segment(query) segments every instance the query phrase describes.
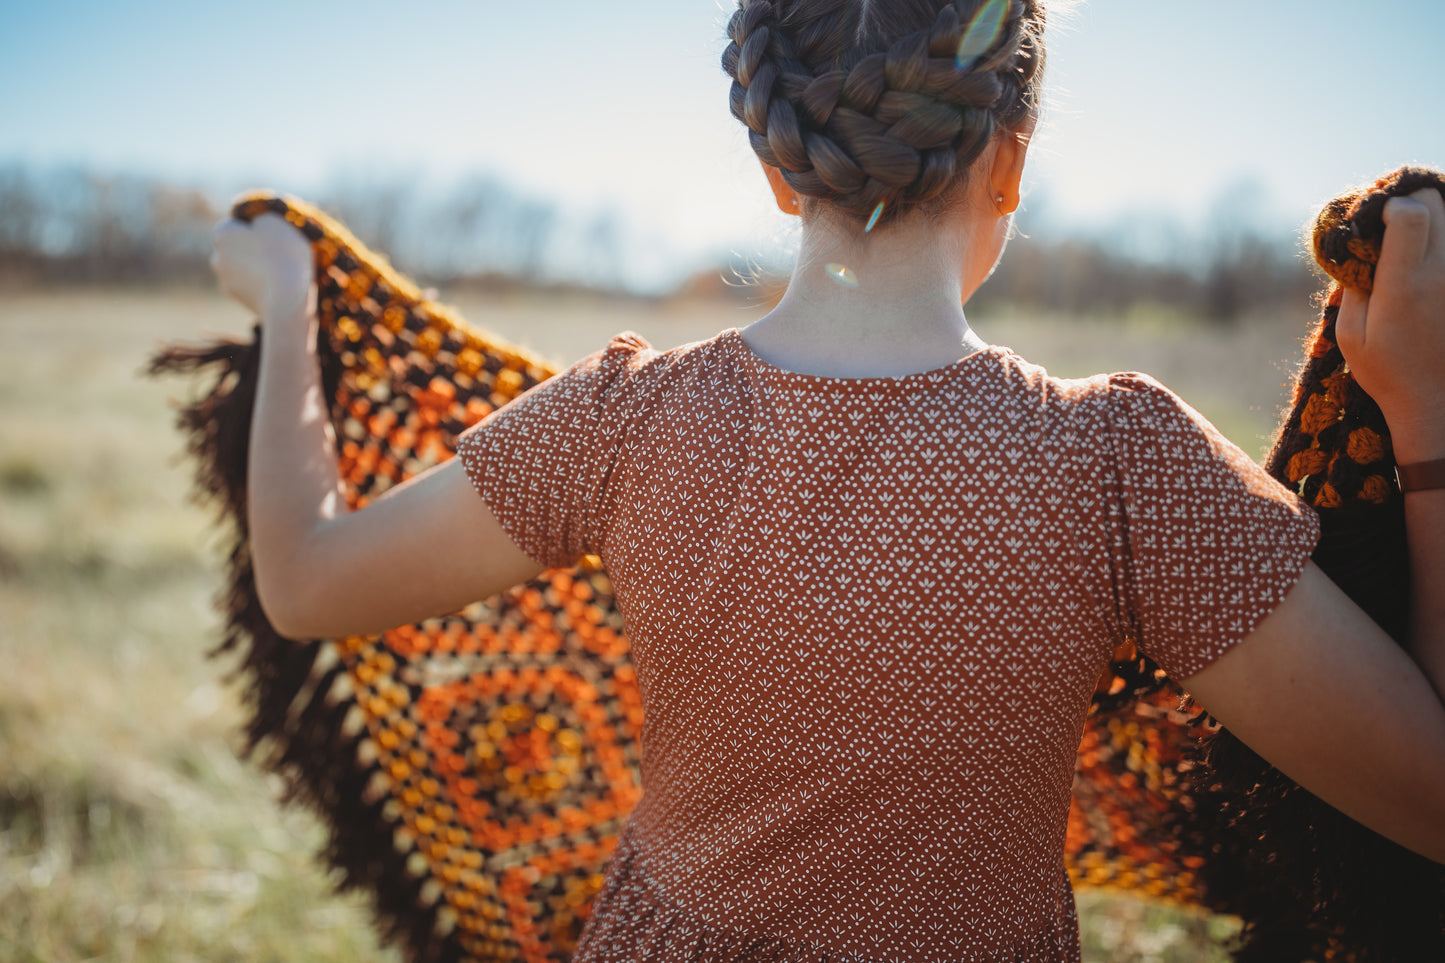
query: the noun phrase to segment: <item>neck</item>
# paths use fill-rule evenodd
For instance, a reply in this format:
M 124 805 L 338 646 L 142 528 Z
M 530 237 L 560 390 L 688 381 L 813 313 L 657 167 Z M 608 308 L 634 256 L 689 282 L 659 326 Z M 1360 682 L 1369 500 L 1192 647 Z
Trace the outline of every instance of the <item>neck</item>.
M 790 370 L 835 377 L 895 376 L 940 367 L 984 346 L 965 318 L 962 304 L 976 286 L 965 279 L 970 240 L 961 218 L 939 224 L 921 216 L 866 233 L 860 228 L 819 216 L 805 226 L 799 256 L 786 293 L 772 313 L 747 328 L 746 341 L 764 360 Z

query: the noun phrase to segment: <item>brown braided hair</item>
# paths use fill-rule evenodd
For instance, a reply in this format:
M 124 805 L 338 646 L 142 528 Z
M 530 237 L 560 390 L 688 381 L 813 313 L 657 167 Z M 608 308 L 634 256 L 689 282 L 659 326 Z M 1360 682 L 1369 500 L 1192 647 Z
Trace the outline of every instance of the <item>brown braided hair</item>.
M 748 128 L 751 146 L 764 163 L 777 168 L 802 201 L 817 199 L 856 219 L 873 218 L 884 223 L 911 209 L 939 212 L 997 131 L 1017 129 L 1037 111 L 1044 59 L 1043 0 L 741 0 L 727 27 L 731 42 L 722 56 L 722 66 L 733 79 L 730 95 L 731 112 Z

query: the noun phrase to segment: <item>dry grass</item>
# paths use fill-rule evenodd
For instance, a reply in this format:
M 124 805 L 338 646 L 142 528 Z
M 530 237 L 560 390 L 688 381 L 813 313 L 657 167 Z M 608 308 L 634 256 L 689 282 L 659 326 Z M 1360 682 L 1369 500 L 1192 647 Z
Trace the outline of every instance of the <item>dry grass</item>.
M 188 466 L 181 462 L 166 397 L 185 394 L 184 385 L 147 383 L 136 373 L 158 342 L 247 327 L 240 310 L 204 293 L 90 292 L 9 297 L 0 307 L 0 662 L 7 670 L 0 684 L 0 961 L 393 960 L 396 954 L 378 947 L 359 899 L 335 897 L 310 856 L 320 832 L 309 816 L 275 806 L 273 785 L 234 755 L 239 712 L 221 665 L 205 657 L 218 626 L 209 601 L 220 581 L 206 513 L 187 501 Z M 1068 376 L 1101 367 L 1151 369 L 1255 454 L 1273 425 L 1296 336 L 1287 325 L 1263 325 L 1223 334 L 1143 315 L 1120 323 L 1062 323 L 1000 318 L 978 324 L 983 333 Z M 562 362 L 594 349 L 615 331 L 633 327 L 660 347 L 708 336 L 720 328 L 744 325 L 760 312 L 743 306 L 643 306 L 520 297 L 459 302 L 467 315 Z M 1090 959 L 1202 961 L 1223 958 L 1210 945 L 1229 932 L 1229 923 L 1097 895 L 1083 897 Z
M 280 812 L 266 779 L 236 758 L 237 707 L 219 665 L 205 658 L 218 626 L 209 601 L 220 581 L 204 513 L 185 500 L 188 481 L 165 401 L 179 386 L 151 384 L 135 377 L 146 355 L 161 339 L 194 336 L 209 326 L 241 326 L 214 298 L 196 295 L 88 294 L 10 298 L 0 310 L 0 658 L 7 667 L 0 702 L 0 959 L 24 961 L 384 960 L 358 901 L 336 899 L 309 854 L 321 836 L 304 814 Z

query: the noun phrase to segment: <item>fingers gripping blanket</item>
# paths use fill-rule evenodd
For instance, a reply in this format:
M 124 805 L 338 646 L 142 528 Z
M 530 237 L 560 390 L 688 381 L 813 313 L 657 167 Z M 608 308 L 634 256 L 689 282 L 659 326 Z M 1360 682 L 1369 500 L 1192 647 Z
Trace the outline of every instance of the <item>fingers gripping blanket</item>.
M 207 373 L 208 388 L 180 413 L 203 496 L 214 500 L 231 539 L 221 652 L 238 653 L 249 706 L 248 746 L 330 829 L 324 858 L 342 873 L 343 885 L 369 891 L 384 932 L 416 960 L 566 960 L 574 946 L 624 820 L 638 800 L 637 743 L 643 714 L 621 620 L 600 562 L 556 571 L 452 615 L 370 636 L 296 642 L 277 635 L 259 606 L 247 548 L 246 462 L 258 359 L 256 338 L 167 348 L 152 361 L 152 371 Z M 1445 874 L 1333 812 L 1216 727 L 1147 658 L 1123 649 L 1100 684 L 1080 748 L 1067 843 L 1067 862 L 1076 885 L 1118 888 L 1241 915 L 1248 925 L 1241 959 L 1400 958 L 1402 947 L 1445 955 Z M 238 219 L 280 213 L 311 240 L 319 292 L 318 360 L 338 442 L 339 467 L 350 505 L 358 510 L 402 480 L 450 457 L 456 434 L 554 372 L 537 358 L 467 324 L 420 291 L 323 213 L 293 199 L 259 193 L 236 204 Z M 1384 419 L 1349 377 L 1332 339 L 1339 284 L 1333 286 L 1269 467 L 1319 509 L 1326 532 L 1315 559 L 1398 638 L 1404 609 L 1403 529 Z M 1426 172 L 1402 171 L 1326 210 L 1316 241 L 1327 270 L 1343 283 L 1367 284 L 1383 227 L 1378 212 L 1385 196 L 1416 189 Z

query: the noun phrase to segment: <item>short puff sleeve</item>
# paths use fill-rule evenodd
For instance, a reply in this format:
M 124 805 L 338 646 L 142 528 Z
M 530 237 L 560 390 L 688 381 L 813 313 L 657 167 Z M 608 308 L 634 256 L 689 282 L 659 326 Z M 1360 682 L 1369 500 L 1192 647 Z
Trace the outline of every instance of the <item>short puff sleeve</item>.
M 1131 638 L 1176 681 L 1202 669 L 1247 636 L 1280 603 L 1299 578 L 1319 537 L 1319 520 L 1311 508 L 1272 477 L 1181 399 L 1147 375 L 1129 373 L 1110 375 L 1105 412 L 1105 479 L 1112 611 L 1104 613 L 1119 638 Z
M 653 350 L 641 336 L 628 332 L 615 336 L 606 348 L 586 357 L 498 409 L 457 437 L 456 451 L 472 484 L 513 541 L 535 561 L 550 568 L 573 565 L 584 555 L 595 552 L 599 539 L 597 508 L 616 459 L 620 440 L 617 422 L 611 416 L 613 395 L 620 391 L 639 357 Z

